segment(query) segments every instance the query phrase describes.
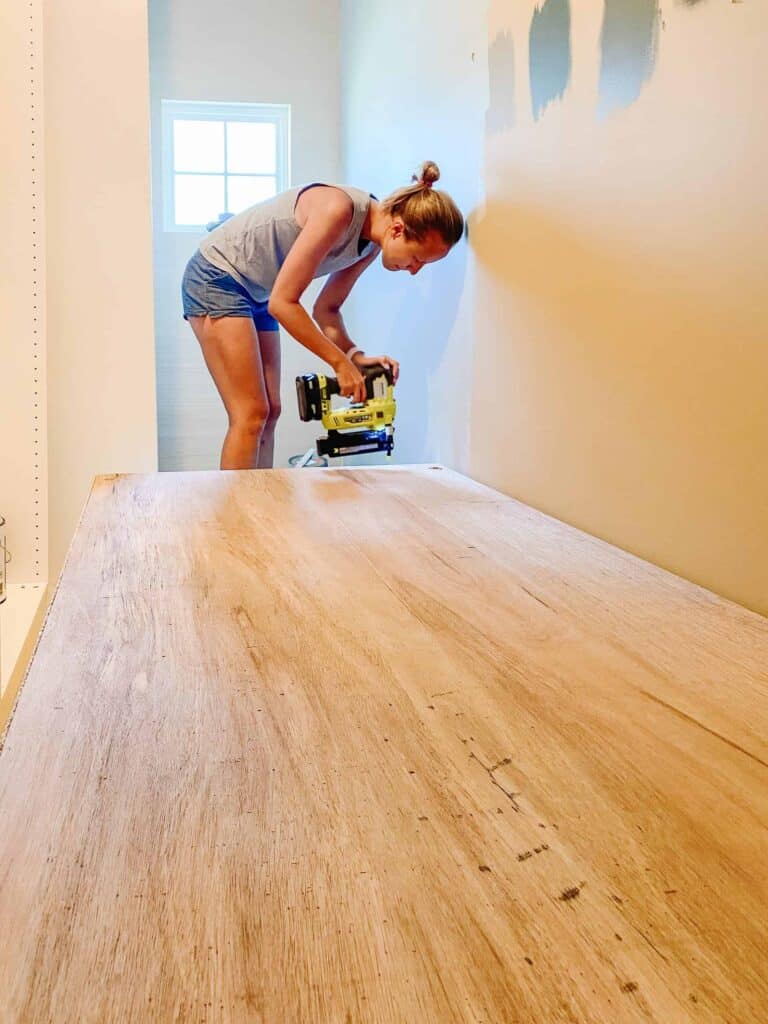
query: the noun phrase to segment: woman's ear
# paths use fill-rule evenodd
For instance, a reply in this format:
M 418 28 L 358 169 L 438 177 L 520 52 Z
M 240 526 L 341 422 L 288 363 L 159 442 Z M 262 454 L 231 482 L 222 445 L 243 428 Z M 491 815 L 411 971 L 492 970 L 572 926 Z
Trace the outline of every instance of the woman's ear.
M 392 218 L 390 226 L 390 231 L 393 238 L 398 238 L 403 236 L 404 232 L 404 224 L 402 220 L 398 215 Z

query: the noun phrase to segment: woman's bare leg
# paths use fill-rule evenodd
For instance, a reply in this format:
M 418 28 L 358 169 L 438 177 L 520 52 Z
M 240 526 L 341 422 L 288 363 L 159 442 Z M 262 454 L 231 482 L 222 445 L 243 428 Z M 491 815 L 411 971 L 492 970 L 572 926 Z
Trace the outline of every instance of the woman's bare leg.
M 269 413 L 262 434 L 258 462 L 259 468 L 272 468 L 274 456 L 274 437 L 275 427 L 281 411 L 280 387 L 281 365 L 280 336 L 278 331 L 259 331 L 258 336 L 264 380 L 269 408 Z
M 222 469 L 247 469 L 257 467 L 263 432 L 270 415 L 270 410 L 258 336 L 252 319 L 245 317 L 228 317 L 212 318 L 207 315 L 203 317 L 189 317 L 189 322 L 201 346 L 206 364 L 212 376 L 228 414 L 229 427 L 222 449 L 220 465 Z

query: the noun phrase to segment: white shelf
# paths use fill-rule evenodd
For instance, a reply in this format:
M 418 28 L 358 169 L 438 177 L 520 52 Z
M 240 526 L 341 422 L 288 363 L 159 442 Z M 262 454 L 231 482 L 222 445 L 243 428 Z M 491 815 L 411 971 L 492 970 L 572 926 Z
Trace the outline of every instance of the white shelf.
M 39 626 L 47 591 L 47 583 L 9 584 L 7 588 L 7 600 L 0 607 L 0 697 L 4 694 L 8 685 L 22 666 L 18 664 L 20 657 L 24 652 L 32 629 Z

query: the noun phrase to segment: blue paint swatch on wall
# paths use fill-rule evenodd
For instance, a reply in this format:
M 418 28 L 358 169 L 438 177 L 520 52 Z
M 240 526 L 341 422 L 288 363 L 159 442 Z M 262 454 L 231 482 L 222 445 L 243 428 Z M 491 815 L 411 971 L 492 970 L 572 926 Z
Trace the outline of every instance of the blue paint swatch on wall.
M 604 116 L 614 110 L 629 107 L 637 100 L 644 85 L 652 76 L 656 62 L 659 33 L 660 14 L 657 0 L 605 0 L 605 9 L 601 37 L 601 67 L 599 89 L 599 113 Z
M 489 105 L 486 116 L 486 130 L 488 134 L 510 128 L 514 122 L 515 80 L 514 47 L 512 33 L 500 33 L 494 39 L 488 51 L 489 95 Z
M 572 64 L 571 49 L 571 32 L 569 0 L 546 0 L 542 8 L 534 11 L 529 38 L 531 94 L 534 119 L 538 120 L 548 105 L 563 96 L 570 81 Z

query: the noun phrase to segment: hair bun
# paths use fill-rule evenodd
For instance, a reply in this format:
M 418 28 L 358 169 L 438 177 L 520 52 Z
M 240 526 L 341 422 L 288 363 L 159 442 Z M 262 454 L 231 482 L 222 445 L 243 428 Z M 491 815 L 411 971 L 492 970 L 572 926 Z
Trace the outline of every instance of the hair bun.
M 413 175 L 413 180 L 418 182 L 426 187 L 430 187 L 440 179 L 440 170 L 436 163 L 432 161 L 425 161 L 418 172 Z

